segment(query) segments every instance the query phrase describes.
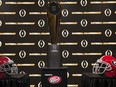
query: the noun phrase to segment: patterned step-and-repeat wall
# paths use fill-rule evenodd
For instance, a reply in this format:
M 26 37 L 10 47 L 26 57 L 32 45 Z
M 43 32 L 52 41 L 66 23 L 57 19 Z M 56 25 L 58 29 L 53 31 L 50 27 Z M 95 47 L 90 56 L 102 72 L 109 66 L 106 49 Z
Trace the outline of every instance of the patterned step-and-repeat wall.
M 60 38 L 60 44 L 62 47 L 62 59 L 63 61 L 62 65 L 64 66 L 68 66 L 69 68 L 67 74 L 68 82 L 68 86 L 71 87 L 80 87 L 81 77 L 83 72 L 91 72 L 91 70 L 92 66 L 97 59 L 104 55 L 111 55 L 116 56 L 116 50 L 115 52 L 116 46 L 116 2 L 115 0 L 109 1 L 111 0 L 104 0 L 106 1 L 100 0 L 55 0 L 58 1 L 61 5 L 62 9 L 62 13 L 60 25 L 60 30 L 59 34 Z M 31 82 L 31 87 L 39 87 L 40 84 L 41 68 L 42 67 L 46 66 L 47 50 L 47 45 L 50 43 L 48 26 L 47 19 L 46 5 L 51 0 L 0 0 L 0 55 L 4 55 L 9 57 L 16 62 L 19 69 L 19 73 L 29 73 L 30 78 Z

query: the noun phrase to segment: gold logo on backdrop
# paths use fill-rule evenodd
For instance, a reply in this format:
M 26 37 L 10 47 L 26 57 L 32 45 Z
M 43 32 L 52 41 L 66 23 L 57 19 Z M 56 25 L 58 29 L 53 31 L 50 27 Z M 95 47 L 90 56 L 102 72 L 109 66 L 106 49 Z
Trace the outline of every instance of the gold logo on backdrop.
M 62 12 L 62 16 L 64 17 L 66 17 L 70 14 L 69 13 L 67 9 L 63 9 Z
M 39 6 L 42 7 L 45 5 L 45 1 L 43 0 L 39 0 L 38 3 Z
M 20 30 L 19 35 L 20 37 L 24 38 L 26 35 L 26 31 L 24 30 Z
M 39 27 L 44 27 L 45 25 L 45 21 L 42 19 L 41 18 L 38 22 Z
M 84 48 L 88 46 L 88 41 L 86 40 L 82 40 L 81 42 L 81 46 Z
M 107 37 L 111 37 L 112 33 L 113 32 L 109 29 L 108 28 L 105 32 L 105 36 Z
M 41 68 L 45 67 L 45 62 L 43 61 L 39 61 L 38 63 L 38 67 Z
M 86 27 L 88 23 L 89 22 L 85 19 L 82 19 L 81 21 L 81 25 L 82 27 Z
M 62 36 L 64 37 L 68 37 L 69 35 L 69 31 L 65 29 L 65 30 L 62 31 Z
M 42 48 L 45 46 L 45 41 L 44 40 L 40 40 L 38 43 L 38 45 L 41 49 Z
M 105 53 L 105 55 L 113 56 L 112 55 L 112 51 L 111 50 L 107 50 Z
M 26 56 L 26 52 L 23 50 L 22 49 L 19 53 L 19 57 L 21 58 L 25 58 Z
M 88 62 L 85 60 L 84 59 L 81 63 L 82 68 L 87 68 L 88 66 Z
M 65 49 L 62 53 L 63 58 L 68 58 L 69 56 L 69 52 L 66 50 Z
M 111 16 L 112 12 L 109 8 L 104 11 L 105 16 Z
M 25 17 L 26 15 L 26 11 L 23 9 L 22 8 L 19 12 L 20 17 Z
M 80 3 L 82 7 L 83 5 L 83 7 L 87 6 L 87 0 L 81 0 Z

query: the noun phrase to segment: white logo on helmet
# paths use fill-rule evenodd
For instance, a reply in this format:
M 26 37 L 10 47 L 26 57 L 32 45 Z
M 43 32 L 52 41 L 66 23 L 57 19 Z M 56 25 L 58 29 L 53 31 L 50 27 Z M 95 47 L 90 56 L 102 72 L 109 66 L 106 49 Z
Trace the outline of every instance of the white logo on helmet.
M 62 81 L 61 77 L 57 76 L 52 76 L 48 78 L 49 83 L 53 84 L 57 84 L 61 82 Z

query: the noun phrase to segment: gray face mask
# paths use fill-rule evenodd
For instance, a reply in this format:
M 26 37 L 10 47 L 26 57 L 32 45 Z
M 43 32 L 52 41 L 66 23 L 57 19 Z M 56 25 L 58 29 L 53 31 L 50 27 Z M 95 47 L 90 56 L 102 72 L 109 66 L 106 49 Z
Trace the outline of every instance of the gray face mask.
M 99 58 L 93 67 L 92 72 L 94 74 L 101 74 L 101 75 L 105 73 L 105 71 L 109 71 L 113 69 L 112 68 L 110 64 L 102 61 L 101 61 Z
M 18 68 L 16 64 L 13 64 L 12 68 L 13 72 L 13 74 L 18 74 Z
M 10 60 L 10 61 L 4 64 L 0 67 L 0 72 L 5 72 L 7 76 L 8 75 L 18 74 L 18 68 L 16 64 L 15 64 L 13 60 Z

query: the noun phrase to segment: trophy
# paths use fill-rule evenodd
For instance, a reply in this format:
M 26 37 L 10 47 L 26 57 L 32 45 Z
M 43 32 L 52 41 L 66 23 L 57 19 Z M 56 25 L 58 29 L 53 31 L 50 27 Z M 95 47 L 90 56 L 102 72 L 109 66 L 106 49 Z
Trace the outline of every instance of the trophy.
M 47 64 L 48 62 L 47 66 L 50 67 L 61 67 L 61 55 L 60 46 L 58 45 L 59 41 L 59 36 L 58 38 L 59 34 L 60 21 L 61 13 L 61 5 L 60 7 L 59 3 L 55 2 L 51 2 L 48 4 L 47 11 L 48 20 L 48 24 L 49 28 L 48 26 L 50 33 L 51 43 L 48 47 L 48 53 Z
M 47 60 L 47 66 L 43 68 L 42 69 L 42 75 L 41 77 L 42 87 L 67 87 L 67 67 L 62 67 L 61 54 L 60 45 L 58 44 L 59 42 L 59 31 L 60 23 L 61 9 L 60 4 L 54 1 L 50 2 L 47 6 L 47 12 L 48 22 L 48 26 L 50 33 L 51 44 L 49 46 L 48 44 Z

